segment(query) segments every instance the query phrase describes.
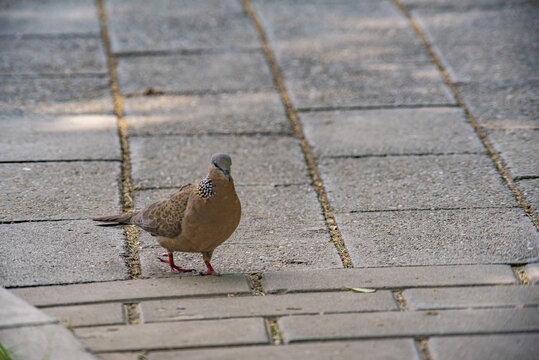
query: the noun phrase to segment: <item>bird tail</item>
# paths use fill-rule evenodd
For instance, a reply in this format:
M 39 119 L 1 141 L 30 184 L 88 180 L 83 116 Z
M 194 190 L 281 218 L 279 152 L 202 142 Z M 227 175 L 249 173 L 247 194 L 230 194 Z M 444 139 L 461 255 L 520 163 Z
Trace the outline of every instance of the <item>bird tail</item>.
M 125 213 L 127 214 L 115 215 L 107 216 L 95 218 L 91 219 L 94 221 L 102 222 L 102 224 L 96 224 L 99 226 L 104 226 L 104 227 L 108 226 L 129 225 L 131 219 L 134 214 L 135 213 Z

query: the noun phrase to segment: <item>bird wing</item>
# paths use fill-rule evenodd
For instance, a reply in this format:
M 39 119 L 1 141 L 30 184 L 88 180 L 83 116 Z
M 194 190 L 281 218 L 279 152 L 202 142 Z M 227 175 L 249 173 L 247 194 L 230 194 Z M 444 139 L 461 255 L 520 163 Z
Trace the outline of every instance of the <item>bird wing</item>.
M 190 198 L 194 188 L 193 184 L 185 184 L 176 192 L 166 199 L 152 204 L 143 209 L 134 215 L 131 220 L 131 224 L 136 225 L 154 236 L 160 236 L 172 238 L 181 234 L 182 228 L 182 221 Z

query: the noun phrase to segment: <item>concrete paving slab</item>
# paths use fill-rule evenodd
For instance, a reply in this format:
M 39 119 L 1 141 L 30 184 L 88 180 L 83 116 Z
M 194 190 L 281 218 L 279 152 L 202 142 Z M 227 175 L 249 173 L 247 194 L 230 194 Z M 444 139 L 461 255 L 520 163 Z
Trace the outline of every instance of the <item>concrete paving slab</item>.
M 120 166 L 118 162 L 95 162 L 37 163 L 5 163 L 0 165 L 0 177 L 4 180 L 0 187 L 4 199 L 1 205 L 0 220 L 5 221 L 69 219 L 89 217 L 119 212 L 118 182 Z
M 539 26 L 535 20 L 539 14 L 538 8 L 531 3 L 513 7 L 505 7 L 485 9 L 470 9 L 466 11 L 444 12 L 434 9 L 420 9 L 412 12 L 413 17 L 417 18 L 433 43 L 435 43 L 444 62 L 454 82 L 505 80 L 524 78 L 530 78 L 537 66 L 536 54 L 538 47 L 537 38 L 531 34 L 539 30 Z
M 0 34 L 9 34 L 13 35 L 28 34 L 83 34 L 90 33 L 99 34 L 99 23 L 97 11 L 94 1 L 90 0 L 30 1 L 4 0 L 0 12 Z
M 122 233 L 110 234 L 104 229 L 97 227 L 88 220 L 81 221 L 42 221 L 0 225 L 0 236 L 3 240 L 0 244 L 0 250 L 4 255 L 0 262 L 0 281 L 2 286 L 25 286 L 125 279 L 128 275 L 124 260 L 122 256 L 124 244 Z
M 402 156 L 324 159 L 320 163 L 319 168 L 332 205 L 338 212 L 388 210 L 457 208 L 516 206 L 516 202 L 508 188 L 503 183 L 490 158 L 485 155 L 456 155 L 438 156 Z
M 110 94 L 108 77 L 104 76 L 90 77 L 48 78 L 4 77 L 0 83 L 0 109 L 1 113 L 30 114 L 85 114 L 89 113 L 112 114 L 112 102 Z
M 308 170 L 303 160 L 303 156 L 298 141 L 292 137 L 262 136 L 178 136 L 156 137 L 136 137 L 131 139 L 130 148 L 133 169 L 132 174 L 134 184 L 136 188 L 155 187 L 177 187 L 186 183 L 196 183 L 206 176 L 208 164 L 212 154 L 216 152 L 223 152 L 229 154 L 232 159 L 232 172 L 236 185 L 304 184 L 309 182 Z M 166 154 L 177 154 L 178 159 L 169 159 Z
M 360 312 L 367 311 L 384 311 L 399 310 L 390 291 L 380 291 L 372 294 L 361 294 L 350 292 L 340 293 L 342 292 L 298 294 L 255 296 L 224 298 L 192 299 L 185 299 L 152 301 L 140 303 L 145 322 L 154 322 L 205 319 L 212 319 L 261 316 L 266 317 L 304 314 Z
M 14 295 L 0 286 L 0 304 L 3 304 L 0 308 L 0 329 L 41 324 L 41 325 L 55 323 L 56 321 Z
M 133 97 L 124 99 L 125 117 L 130 135 L 156 135 L 218 133 L 282 133 L 291 134 L 291 129 L 282 104 L 277 93 L 273 91 L 233 94 L 208 94 L 201 96 L 171 96 Z
M 94 352 L 111 351 L 144 350 L 171 348 L 184 348 L 205 346 L 261 344 L 269 342 L 263 318 L 249 318 L 247 319 L 231 319 L 143 324 L 126 326 L 79 328 L 75 330 L 76 336 Z
M 536 358 L 536 355 L 539 351 L 539 334 L 535 333 L 527 334 L 521 334 L 482 335 L 470 336 L 434 337 L 428 340 L 428 344 L 429 352 L 434 360 L 474 360 L 478 359 L 501 360 L 511 359 L 532 360 Z
M 305 315 L 291 316 L 280 318 L 278 322 L 285 342 L 293 342 L 311 340 L 354 339 L 397 336 L 401 337 L 412 336 L 420 336 L 441 335 L 445 333 L 457 334 L 470 334 L 535 331 L 539 330 L 539 314 L 536 309 L 518 309 L 461 310 L 448 310 L 413 312 L 388 312 L 318 315 L 311 316 Z
M 404 298 L 408 307 L 414 310 L 444 309 L 459 308 L 477 308 L 500 307 L 508 307 L 512 306 L 519 307 L 539 304 L 539 286 L 482 286 L 480 287 L 463 287 L 420 289 L 407 289 L 403 291 Z
M 488 138 L 496 150 L 504 160 L 513 177 L 539 176 L 539 129 L 535 130 L 521 130 L 509 131 L 493 130 L 488 132 Z
M 362 106 L 388 106 L 428 104 L 453 104 L 454 100 L 442 79 L 438 70 L 432 63 L 395 63 L 379 64 L 375 63 L 359 64 L 357 59 L 343 60 L 325 64 L 318 59 L 310 58 L 303 62 L 299 62 L 292 59 L 278 59 L 286 84 L 296 108 L 303 109 L 331 107 Z
M 233 242 L 235 236 L 217 248 L 213 253 L 212 264 L 215 270 L 220 273 L 247 273 L 280 270 L 303 270 L 320 269 L 341 268 L 342 264 L 332 243 L 315 240 L 291 241 L 287 239 L 276 238 L 276 235 L 269 235 L 255 241 L 243 242 Z M 142 272 L 145 277 L 173 277 L 178 275 L 171 273 L 168 266 L 158 261 L 158 258 L 167 258 L 166 250 L 158 246 L 143 248 L 140 252 Z M 201 255 L 197 253 L 177 253 L 175 256 L 176 262 L 183 267 L 191 268 L 201 271 L 206 270 Z
M 524 268 L 524 272 L 531 284 L 539 284 L 539 263 L 529 263 L 531 264 L 527 264 Z
M 260 46 L 255 30 L 243 10 L 240 2 L 231 0 L 216 0 L 201 2 L 160 0 L 151 4 L 145 1 L 106 1 L 106 8 L 109 20 L 109 27 L 113 52 L 146 51 L 160 51 L 190 49 L 209 49 L 252 48 Z M 148 12 L 152 12 L 152 16 L 147 16 Z
M 538 128 L 537 103 L 539 103 L 539 94 L 536 89 L 539 87 L 539 80 L 519 80 L 521 81 L 485 82 L 486 81 L 479 82 L 456 84 L 458 90 L 475 118 L 482 127 L 494 129 L 531 129 Z
M 526 263 L 539 257 L 539 234 L 523 211 L 517 208 L 485 209 L 387 212 L 371 212 L 337 215 L 337 221 L 348 250 L 355 266 L 361 267 L 397 265 L 426 265 L 490 263 Z
M 17 288 L 11 290 L 15 295 L 36 306 L 71 305 L 122 301 L 134 302 L 146 299 L 163 299 L 175 297 L 187 297 L 207 295 L 250 294 L 251 290 L 245 277 L 239 274 L 219 276 L 201 276 L 181 275 L 177 274 L 176 278 L 134 280 L 106 282 L 97 282 L 86 284 L 74 284 L 59 286 Z
M 339 359 L 355 359 L 364 360 L 374 358 L 392 360 L 420 360 L 412 339 L 390 339 L 392 340 L 333 342 L 297 344 L 278 346 L 259 346 L 210 349 L 203 349 L 160 352 L 150 352 L 147 360 L 169 360 L 181 358 L 196 360 L 207 360 L 211 359 L 226 360 L 249 359 L 259 358 L 263 353 L 264 359 L 273 360 L 290 358 L 295 359 L 311 359 L 316 360 Z M 104 356 L 104 360 L 121 360 L 116 358 Z
M 123 305 L 120 303 L 106 303 L 102 304 L 80 305 L 43 308 L 40 310 L 58 320 L 65 326 L 71 327 L 88 326 L 113 325 L 125 324 Z
M 305 134 L 313 149 L 316 156 L 342 156 L 351 155 L 356 156 L 394 154 L 415 154 L 473 152 L 479 153 L 485 151 L 470 125 L 466 121 L 461 110 L 456 108 L 426 108 L 422 109 L 391 109 L 359 111 L 304 113 L 299 115 L 303 124 Z
M 61 325 L 42 325 L 0 330 L 0 341 L 14 359 L 36 360 L 49 359 L 69 359 L 92 360 L 98 360 L 98 358 L 90 353 L 73 335 L 73 334 Z
M 95 37 L 72 38 L 53 37 L 36 38 L 4 37 L 0 38 L 0 46 L 2 50 L 2 61 L 0 65 L 0 75 L 29 74 L 59 74 L 68 75 L 74 73 L 97 74 L 103 74 L 107 73 L 105 54 L 101 44 L 101 40 L 97 34 Z
M 432 266 L 400 267 L 366 268 L 324 270 L 315 270 L 307 272 L 267 272 L 263 274 L 262 281 L 263 288 L 269 293 L 282 292 L 297 292 L 331 290 L 342 290 L 345 286 L 371 288 L 402 288 L 411 287 L 477 285 L 516 284 L 516 279 L 509 265 L 462 265 L 460 266 Z
M 41 115 L 9 115 L 5 117 L 0 115 L 0 131 L 3 135 L 0 139 L 0 161 L 78 160 L 105 159 L 110 160 L 114 159 L 121 160 L 116 117 L 103 115 L 63 115 L 59 116 Z
M 129 57 L 118 58 L 118 71 L 121 91 L 125 94 L 141 94 L 151 87 L 155 91 L 191 93 L 220 92 L 267 90 L 273 89 L 273 82 L 267 65 L 261 51 L 212 54 L 180 55 Z
M 530 1 L 528 0 L 455 0 L 401 0 L 400 2 L 410 8 L 423 7 L 446 9 L 452 9 L 467 10 L 471 8 L 477 7 L 481 8 L 486 7 L 503 7 L 509 5 L 515 5 L 525 3 Z

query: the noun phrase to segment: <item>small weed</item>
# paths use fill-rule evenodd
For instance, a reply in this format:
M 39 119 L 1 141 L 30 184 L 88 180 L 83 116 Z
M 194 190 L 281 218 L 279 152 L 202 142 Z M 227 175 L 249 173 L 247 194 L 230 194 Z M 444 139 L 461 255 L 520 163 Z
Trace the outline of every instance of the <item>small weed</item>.
M 0 360 L 13 360 L 13 358 L 11 356 L 9 351 L 0 343 Z

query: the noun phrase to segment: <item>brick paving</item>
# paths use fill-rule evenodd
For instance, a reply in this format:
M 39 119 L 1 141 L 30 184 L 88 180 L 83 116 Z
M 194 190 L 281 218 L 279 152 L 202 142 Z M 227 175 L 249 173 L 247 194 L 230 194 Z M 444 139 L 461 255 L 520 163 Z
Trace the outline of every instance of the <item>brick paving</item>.
M 0 7 L 0 193 L 0 252 L 0 308 L 0 343 L 18 359 L 219 359 L 352 358 L 440 360 L 457 359 L 533 359 L 539 350 L 538 284 L 539 236 L 539 171 L 537 111 L 537 3 L 524 0 L 271 1 L 267 0 L 157 1 L 62 0 L 53 2 L 8 1 Z M 164 252 L 149 235 L 127 230 L 94 227 L 88 218 L 139 208 L 166 196 L 178 186 L 205 176 L 207 158 L 215 151 L 229 152 L 233 159 L 233 171 L 244 212 L 238 231 L 214 253 L 214 265 L 221 277 L 171 274 L 156 258 Z M 203 269 L 199 254 L 177 254 L 181 266 Z M 360 293 L 349 288 L 367 288 L 376 292 Z

